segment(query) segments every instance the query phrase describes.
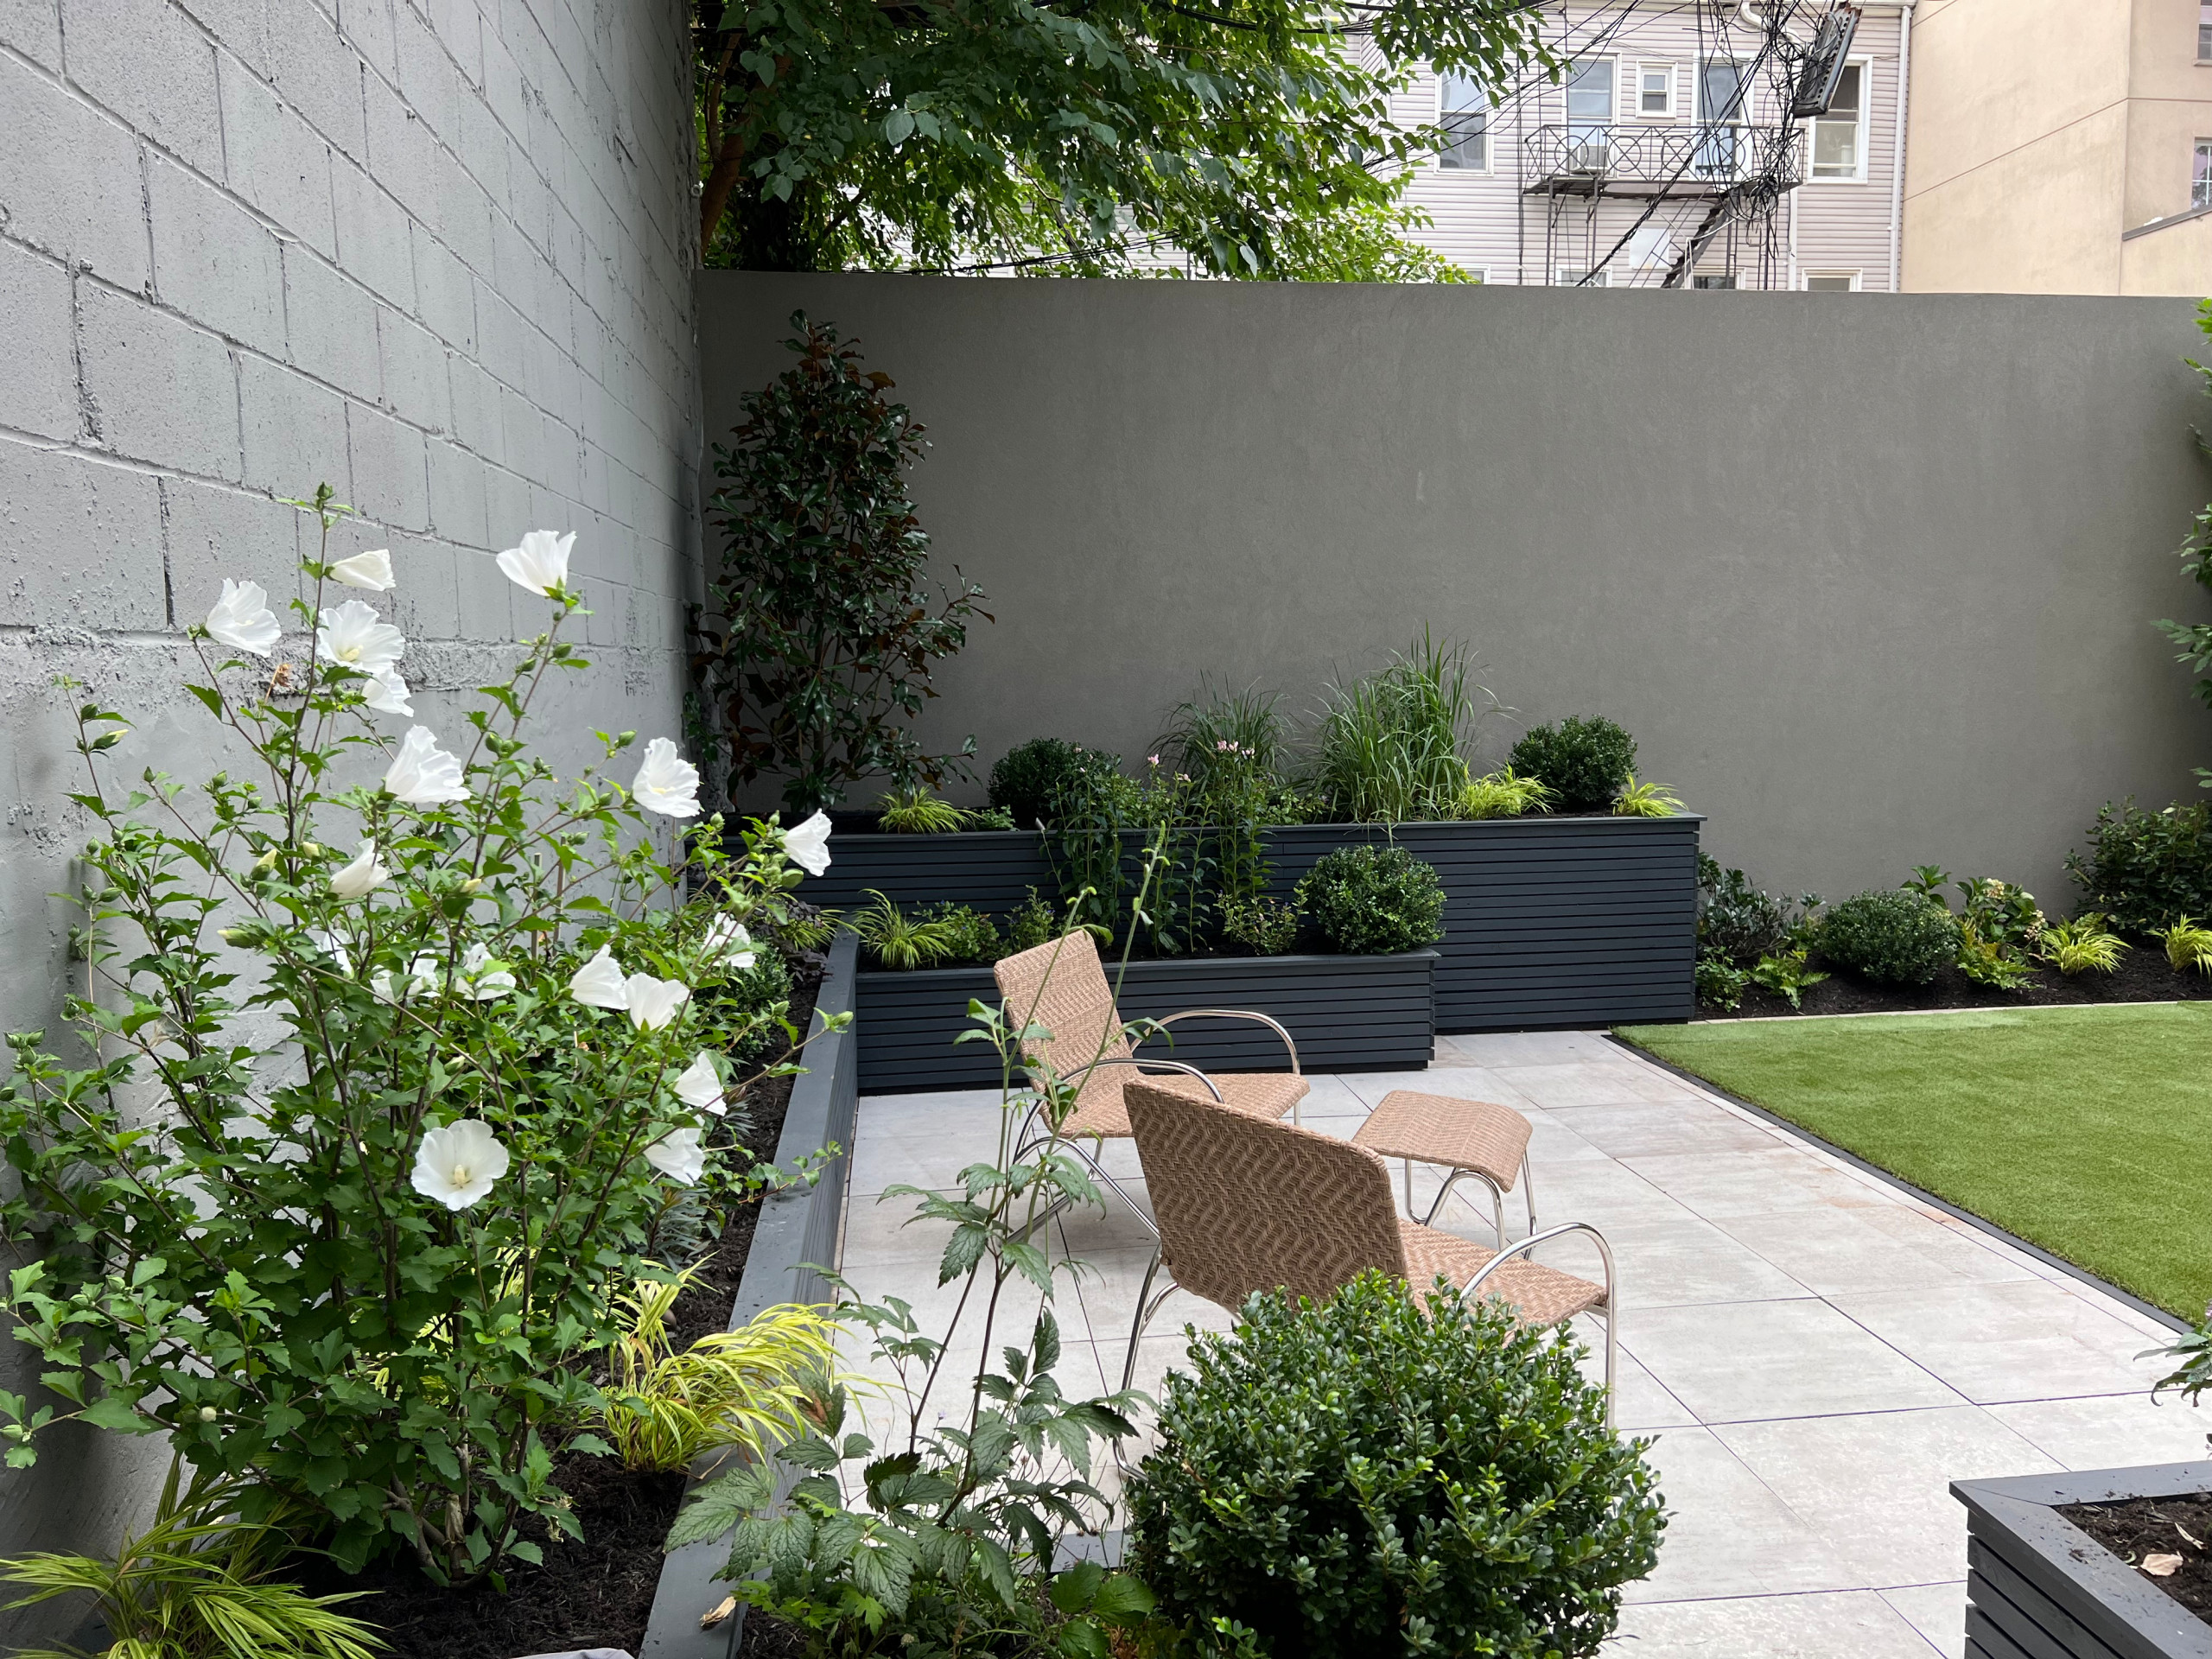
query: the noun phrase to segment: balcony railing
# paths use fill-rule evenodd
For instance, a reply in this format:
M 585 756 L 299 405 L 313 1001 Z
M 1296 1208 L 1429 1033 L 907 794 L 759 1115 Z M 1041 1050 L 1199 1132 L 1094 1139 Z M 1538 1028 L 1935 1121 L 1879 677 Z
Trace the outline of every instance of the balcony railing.
M 1796 134 L 1777 128 L 1724 124 L 1675 125 L 1572 123 L 1536 128 L 1523 139 L 1523 190 L 1534 194 L 1624 196 L 1714 196 L 1754 179 L 1769 179 L 1777 189 L 1793 188 L 1802 181 Z

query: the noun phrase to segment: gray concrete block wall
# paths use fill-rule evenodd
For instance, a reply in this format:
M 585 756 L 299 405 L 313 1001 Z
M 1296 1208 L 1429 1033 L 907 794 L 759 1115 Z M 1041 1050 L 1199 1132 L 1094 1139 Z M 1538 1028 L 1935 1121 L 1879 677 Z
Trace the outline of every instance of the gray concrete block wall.
M 204 723 L 177 706 L 185 625 L 203 616 L 226 576 L 260 580 L 282 605 L 304 543 L 297 514 L 280 503 L 327 480 L 363 515 L 337 537 L 338 553 L 388 545 L 402 585 L 383 602 L 411 638 L 404 667 L 426 724 L 456 727 L 464 691 L 503 666 L 545 614 L 495 571 L 493 556 L 531 527 L 577 531 L 574 567 L 592 597 L 595 670 L 563 684 L 545 710 L 548 737 L 597 728 L 679 734 L 682 609 L 696 584 L 695 223 L 685 8 L 672 0 L 0 0 L 0 909 L 12 948 L 0 956 L 0 1019 L 10 1029 L 50 1023 L 66 972 L 67 889 L 86 825 L 59 797 L 73 782 L 63 672 L 143 722 L 124 758 L 196 776 L 214 756 Z M 0 1477 L 0 1548 L 107 1547 L 141 1491 L 122 1477 L 160 1450 L 62 1436 L 35 1473 Z M 0 1387 L 19 1388 L 27 1349 L 0 1342 Z M 0 1623 L 0 1640 L 29 1641 L 54 1622 Z
M 1602 712 L 1638 737 L 1641 776 L 1667 782 L 1707 817 L 1705 846 L 1777 892 L 1892 887 L 1923 861 L 2025 883 L 2053 909 L 2077 902 L 2061 861 L 2107 798 L 2201 799 L 2191 768 L 2212 762 L 2212 722 L 2151 620 L 2212 615 L 2175 554 L 2212 481 L 2191 434 L 2212 412 L 2183 357 L 2203 347 L 2187 300 L 1044 281 L 711 271 L 700 289 L 707 436 L 725 438 L 742 397 L 791 361 L 780 345 L 795 308 L 839 325 L 929 429 L 912 490 L 938 560 L 982 583 L 995 616 L 939 673 L 921 730 L 940 749 L 975 732 L 984 763 L 1041 734 L 1141 757 L 1199 682 L 1274 688 L 1307 717 L 1327 679 L 1370 670 L 1427 626 L 1480 650 L 1486 683 L 1522 713 L 1487 745 L 1497 760 L 1522 724 Z

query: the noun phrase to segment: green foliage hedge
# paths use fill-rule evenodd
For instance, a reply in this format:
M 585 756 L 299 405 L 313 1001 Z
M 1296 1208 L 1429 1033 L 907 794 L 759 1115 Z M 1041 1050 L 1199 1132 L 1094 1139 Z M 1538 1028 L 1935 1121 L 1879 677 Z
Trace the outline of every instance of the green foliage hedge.
M 1536 779 L 1554 792 L 1558 810 L 1569 812 L 1606 810 L 1620 793 L 1635 769 L 1637 747 L 1633 739 L 1621 726 L 1602 716 L 1567 718 L 1557 725 L 1534 728 L 1515 745 L 1509 765 L 1516 774 Z
M 1958 960 L 1959 934 L 1956 920 L 1942 905 L 1912 891 L 1895 889 L 1861 893 L 1833 906 L 1821 923 L 1818 942 L 1822 953 L 1835 963 L 1870 979 L 1905 985 L 1925 985 Z
M 1131 1567 L 1157 1597 L 1160 1613 L 1213 1648 L 1219 1619 L 1253 1633 L 1243 1651 L 1360 1659 L 1376 1654 L 1545 1656 L 1593 1655 L 1616 1624 L 1622 1586 L 1651 1570 L 1665 1517 L 1641 1441 L 1618 1439 L 1605 1427 L 1602 1390 L 1580 1375 L 1573 1346 L 1548 1332 L 1520 1328 L 1495 1301 L 1463 1311 L 1430 1300 L 1433 1319 L 1402 1283 L 1370 1274 L 1347 1286 L 1324 1308 L 1262 1295 L 1246 1305 L 1235 1335 L 1200 1334 L 1190 1350 L 1190 1372 L 1171 1372 L 1160 1414 L 1161 1442 L 1128 1488 Z
M 1056 820 L 1061 801 L 1097 773 L 1118 773 L 1120 756 L 1101 751 L 1088 750 L 1059 739 L 1039 737 L 1015 747 L 993 766 L 988 782 L 989 805 L 1011 813 L 1015 829 L 1029 830 Z
M 1444 938 L 1441 918 L 1446 895 L 1435 869 L 1399 848 L 1341 847 L 1320 858 L 1295 888 L 1296 905 L 1311 918 L 1332 950 L 1352 955 L 1388 955 L 1421 949 Z
M 2175 804 L 2154 812 L 2137 808 L 2132 800 L 2120 805 L 2106 804 L 2091 830 L 2088 855 L 2069 855 L 2066 867 L 2087 894 L 2087 907 L 2105 913 L 2115 928 L 2141 933 L 2172 926 L 2184 915 L 2201 920 L 2212 915 L 2212 804 Z

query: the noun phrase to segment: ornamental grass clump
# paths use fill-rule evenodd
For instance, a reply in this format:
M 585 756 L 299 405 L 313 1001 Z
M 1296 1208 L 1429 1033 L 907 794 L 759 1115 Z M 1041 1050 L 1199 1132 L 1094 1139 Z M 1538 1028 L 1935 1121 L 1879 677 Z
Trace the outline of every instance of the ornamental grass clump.
M 575 1536 L 578 1523 L 552 1478 L 556 1452 L 606 1450 L 588 1428 L 602 1400 L 594 1379 L 623 1333 L 617 1294 L 656 1275 L 655 1229 L 695 1189 L 722 1194 L 760 1181 L 730 1135 L 750 1082 L 732 1056 L 772 1056 L 766 1072 L 794 1071 L 785 1008 L 742 994 L 765 933 L 790 920 L 799 870 L 827 868 L 827 823 L 752 822 L 728 853 L 719 818 L 700 818 L 697 772 L 663 738 L 613 776 L 634 735 L 601 735 L 599 760 L 565 781 L 529 745 L 528 713 L 546 683 L 585 661 L 560 635 L 581 604 L 566 568 L 572 538 L 534 531 L 498 565 L 548 606 L 548 624 L 454 728 L 406 724 L 405 639 L 361 601 L 327 604 L 332 583 L 384 592 L 396 584 L 388 556 L 327 557 L 340 508 L 323 489 L 311 504 L 324 537 L 298 618 L 316 629 L 310 664 L 269 663 L 286 632 L 256 584 L 232 582 L 191 639 L 201 665 L 189 694 L 252 760 L 192 784 L 147 767 L 133 781 L 111 776 L 130 721 L 94 702 L 79 710 L 86 783 L 72 798 L 96 823 L 84 860 L 83 985 L 65 1001 L 66 1040 L 16 1033 L 0 1125 L 15 1178 L 0 1229 L 22 1255 L 4 1303 L 60 1406 L 0 1395 L 8 1463 L 30 1465 L 52 1426 L 73 1418 L 127 1434 L 164 1434 L 198 1479 L 226 1483 L 245 1523 L 283 1513 L 350 1571 L 373 1554 L 404 1548 L 436 1580 L 467 1581 L 540 1554 L 524 1523 Z
M 1602 1390 L 1580 1374 L 1576 1344 L 1522 1326 L 1496 1300 L 1463 1307 L 1446 1287 L 1415 1294 L 1402 1283 L 1370 1272 L 1320 1307 L 1277 1294 L 1252 1298 L 1231 1335 L 1198 1334 L 1184 1369 L 1171 1372 L 1160 1410 L 1160 1444 L 1128 1484 L 1129 1564 L 1192 1651 L 1289 1656 L 1449 1655 L 1593 1655 L 1616 1624 L 1623 1586 L 1650 1572 L 1665 1519 L 1643 1440 L 1618 1438 L 1606 1428 Z

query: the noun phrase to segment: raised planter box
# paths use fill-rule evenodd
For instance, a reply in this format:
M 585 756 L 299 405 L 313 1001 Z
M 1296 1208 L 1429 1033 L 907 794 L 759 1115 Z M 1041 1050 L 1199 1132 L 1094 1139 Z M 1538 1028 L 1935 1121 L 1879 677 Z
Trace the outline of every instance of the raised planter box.
M 1284 898 L 1321 855 L 1342 845 L 1392 841 L 1437 868 L 1447 896 L 1435 979 L 1435 1030 L 1446 1033 L 1594 1027 L 1693 1018 L 1699 817 L 1668 818 L 1549 817 L 1382 826 L 1331 824 L 1283 827 L 1266 832 L 1275 895 Z M 810 901 L 844 908 L 867 904 L 867 889 L 880 891 L 900 906 L 948 899 L 1001 915 L 1019 906 L 1031 887 L 1050 900 L 1058 891 L 1041 835 L 1034 830 L 931 836 L 839 834 L 831 838 L 832 867 L 800 890 Z M 1141 836 L 1125 836 L 1133 859 Z
M 1975 1659 L 2212 1659 L 2212 1628 L 2056 1511 L 2065 1505 L 2212 1492 L 2212 1463 L 2200 1462 L 2000 1479 L 1954 1482 L 1949 1490 L 1968 1510 L 1968 1598 L 1966 1652 Z
M 1120 982 L 1118 1007 L 1125 1020 L 1163 1017 L 1193 1007 L 1222 1007 L 1268 1014 L 1290 1031 L 1306 1071 L 1418 1070 L 1433 1058 L 1437 950 L 1382 957 L 1306 956 L 1132 962 Z M 859 1078 L 862 1091 L 899 1093 L 992 1086 L 1001 1081 L 997 1051 L 984 1042 L 955 1043 L 969 1022 L 969 1000 L 999 1001 L 990 968 L 971 967 L 908 972 L 868 971 L 857 976 Z M 1255 1022 L 1207 1020 L 1177 1023 L 1172 1045 L 1158 1038 L 1140 1049 L 1211 1071 L 1287 1070 L 1287 1056 L 1279 1036 Z
M 795 1079 L 774 1159 L 779 1168 L 792 1170 L 802 1158 L 834 1144 L 839 1154 L 823 1166 L 813 1187 L 789 1187 L 765 1198 L 728 1327 L 735 1330 L 768 1306 L 786 1302 L 828 1302 L 821 1278 L 808 1264 L 835 1265 L 841 1233 L 856 1117 L 859 1069 L 855 1039 L 857 1021 L 844 1033 L 818 1039 L 806 1052 L 807 1071 Z M 701 1630 L 699 1618 L 723 1600 L 729 1588 L 712 1577 L 728 1558 L 728 1539 L 686 1546 L 666 1557 L 638 1659 L 731 1659 L 740 1647 L 744 1609 L 710 1630 Z M 857 941 L 845 933 L 833 945 L 816 1007 L 823 1015 L 854 1007 Z

